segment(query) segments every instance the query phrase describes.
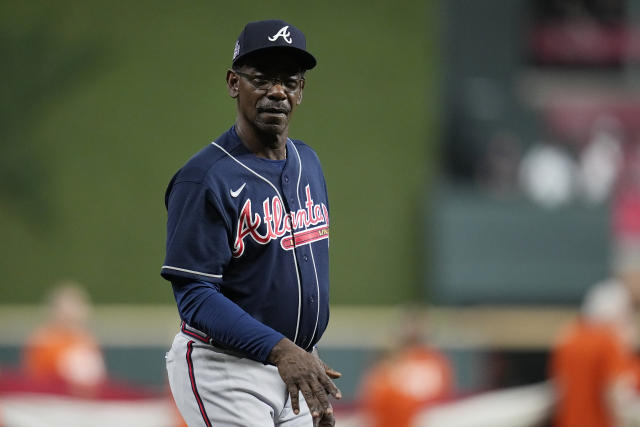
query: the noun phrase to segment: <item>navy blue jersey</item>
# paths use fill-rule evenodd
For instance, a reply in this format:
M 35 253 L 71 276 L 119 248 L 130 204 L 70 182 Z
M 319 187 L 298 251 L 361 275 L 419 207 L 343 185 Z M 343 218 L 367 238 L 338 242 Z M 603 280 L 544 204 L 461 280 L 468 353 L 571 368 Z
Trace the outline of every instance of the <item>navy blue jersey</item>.
M 303 348 L 309 349 L 320 339 L 328 323 L 329 311 L 329 205 L 325 181 L 317 155 L 309 146 L 298 140 L 287 140 L 287 158 L 283 165 L 274 167 L 274 163 L 256 156 L 244 147 L 233 127 L 193 157 L 174 175 L 167 189 L 165 199 L 168 212 L 166 256 L 161 275 L 169 281 L 202 281 L 215 284 L 224 295 L 257 320 L 281 333 Z

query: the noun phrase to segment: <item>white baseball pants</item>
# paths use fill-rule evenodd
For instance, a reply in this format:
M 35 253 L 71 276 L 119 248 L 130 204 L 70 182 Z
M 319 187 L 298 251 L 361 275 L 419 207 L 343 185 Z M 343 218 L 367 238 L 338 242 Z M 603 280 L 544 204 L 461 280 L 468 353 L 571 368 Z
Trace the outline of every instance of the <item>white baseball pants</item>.
M 300 414 L 294 415 L 288 393 L 276 367 L 233 355 L 209 344 L 207 340 L 188 330 L 183 329 L 176 336 L 170 350 L 166 355 L 166 363 L 170 387 L 177 406 L 189 427 L 311 427 L 313 424 L 311 415 L 302 395 L 300 393 Z

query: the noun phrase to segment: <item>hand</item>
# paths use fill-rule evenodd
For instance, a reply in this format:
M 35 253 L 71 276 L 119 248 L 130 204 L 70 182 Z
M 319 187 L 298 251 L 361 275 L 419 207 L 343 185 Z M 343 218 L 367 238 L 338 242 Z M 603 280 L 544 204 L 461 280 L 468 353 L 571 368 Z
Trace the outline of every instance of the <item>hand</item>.
M 328 395 L 341 399 L 341 393 L 330 378 L 339 378 L 341 374 L 325 365 L 318 357 L 303 350 L 287 338 L 283 338 L 274 347 L 269 356 L 268 361 L 277 367 L 280 375 L 283 380 L 290 395 L 293 412 L 299 414 L 299 392 L 302 392 L 314 420 L 314 426 L 332 426 L 335 422 L 333 418 L 333 410 L 329 401 Z
M 314 347 L 312 353 L 322 365 L 324 370 L 325 370 L 326 375 L 330 377 L 332 379 L 336 379 L 340 378 L 342 374 L 339 372 L 333 369 L 328 366 L 320 359 L 317 347 Z
M 312 353 L 322 365 L 324 370 L 328 377 L 332 379 L 336 379 L 341 377 L 341 373 L 333 369 L 328 366 L 320 359 L 317 347 L 314 347 Z M 335 420 L 334 416 L 332 412 L 329 413 L 325 412 L 322 417 L 318 419 L 314 419 L 314 424 L 317 420 L 317 427 L 335 427 Z

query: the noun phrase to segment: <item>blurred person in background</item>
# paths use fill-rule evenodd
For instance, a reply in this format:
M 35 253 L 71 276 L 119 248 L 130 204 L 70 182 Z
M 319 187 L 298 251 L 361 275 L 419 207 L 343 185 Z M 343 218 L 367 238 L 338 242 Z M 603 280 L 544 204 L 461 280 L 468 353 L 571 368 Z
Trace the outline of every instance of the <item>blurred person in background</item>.
M 449 361 L 441 351 L 426 344 L 424 329 L 426 322 L 416 309 L 408 310 L 400 332 L 400 343 L 393 351 L 377 363 L 366 373 L 360 389 L 360 401 L 368 427 L 406 427 L 411 426 L 416 416 L 431 404 L 451 396 L 454 388 L 454 375 Z
M 35 380 L 56 381 L 71 386 L 73 390 L 81 393 L 88 392 L 102 383 L 106 378 L 106 369 L 101 349 L 86 325 L 91 313 L 91 304 L 85 290 L 77 283 L 70 281 L 59 283 L 52 291 L 47 303 L 47 317 L 44 323 L 31 334 L 25 345 L 22 357 L 22 367 L 25 374 Z
M 553 419 L 553 427 L 604 427 L 626 425 L 627 420 L 637 417 L 638 399 L 636 388 L 638 383 L 635 371 L 637 360 L 634 353 L 635 326 L 633 317 L 634 311 L 633 302 L 629 290 L 621 280 L 612 279 L 593 286 L 585 296 L 580 316 L 561 333 L 551 353 L 550 373 L 557 396 L 557 402 Z
M 551 143 L 541 141 L 536 143 L 526 151 L 520 164 L 519 181 L 525 195 L 538 205 L 548 209 L 554 209 L 566 205 L 575 198 L 577 164 L 566 148 L 555 142 Z
M 590 135 L 584 147 L 579 154 L 578 185 L 582 199 L 592 205 L 597 205 L 605 202 L 610 198 L 623 163 L 624 128 L 617 117 L 605 114 L 595 119 L 591 127 Z

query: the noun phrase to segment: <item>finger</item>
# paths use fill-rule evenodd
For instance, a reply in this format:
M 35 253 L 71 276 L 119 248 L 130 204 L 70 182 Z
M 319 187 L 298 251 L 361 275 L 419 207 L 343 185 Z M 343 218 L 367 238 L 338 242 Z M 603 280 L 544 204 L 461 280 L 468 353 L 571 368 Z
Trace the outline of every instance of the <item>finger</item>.
M 342 397 L 341 392 L 333 382 L 333 381 L 326 376 L 322 376 L 319 378 L 326 391 L 336 398 L 339 399 Z
M 302 383 L 304 384 L 300 384 L 300 390 L 305 399 L 305 400 L 313 418 L 321 417 L 320 416 L 322 412 L 320 403 L 307 383 Z
M 325 365 L 325 372 L 330 378 L 335 379 L 339 378 L 343 375 L 341 373 L 328 366 Z
M 333 415 L 334 414 L 326 414 L 321 418 L 319 423 L 319 427 L 334 427 L 335 425 L 335 419 Z
M 329 401 L 327 393 L 323 386 L 320 382 L 316 382 L 313 387 L 313 392 L 316 398 L 321 406 L 322 412 L 324 414 L 332 413 L 333 410 Z
M 339 378 L 343 375 L 341 373 L 330 367 L 326 364 L 327 363 L 322 362 L 323 367 L 325 372 L 330 378 L 335 379 Z
M 299 405 L 299 391 L 298 387 L 294 384 L 292 384 L 287 387 L 290 396 L 292 409 L 296 415 L 298 414 L 300 410 Z

